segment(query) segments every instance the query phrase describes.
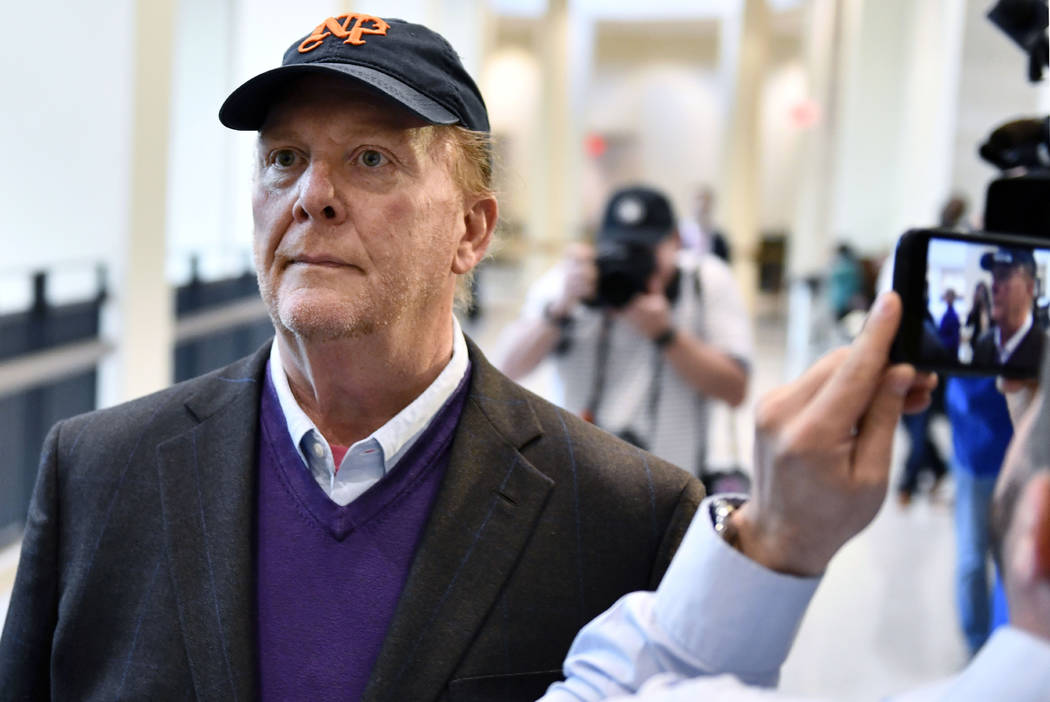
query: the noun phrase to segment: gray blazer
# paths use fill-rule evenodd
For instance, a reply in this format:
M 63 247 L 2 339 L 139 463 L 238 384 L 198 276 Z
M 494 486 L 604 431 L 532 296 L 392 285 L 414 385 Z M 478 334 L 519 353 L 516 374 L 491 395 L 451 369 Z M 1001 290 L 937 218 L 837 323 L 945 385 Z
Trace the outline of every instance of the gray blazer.
M 268 345 L 252 356 L 212 373 L 131 402 L 59 422 L 48 435 L 30 508 L 13 596 L 0 645 L 0 699 L 250 700 L 257 697 L 254 541 L 256 430 Z M 560 675 L 561 662 L 577 630 L 627 592 L 656 586 L 701 499 L 702 489 L 692 476 L 624 443 L 522 389 L 493 368 L 471 342 L 473 373 L 468 399 L 453 442 L 450 463 L 364 697 L 368 701 L 534 700 Z

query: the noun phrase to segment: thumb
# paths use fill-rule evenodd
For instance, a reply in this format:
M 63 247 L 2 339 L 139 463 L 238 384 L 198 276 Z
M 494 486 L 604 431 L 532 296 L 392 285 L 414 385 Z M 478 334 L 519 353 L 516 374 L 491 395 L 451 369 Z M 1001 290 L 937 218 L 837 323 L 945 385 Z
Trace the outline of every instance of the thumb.
M 863 482 L 878 483 L 887 482 L 892 453 L 894 436 L 908 392 L 916 378 L 916 370 L 910 365 L 897 365 L 886 370 L 877 388 L 870 406 L 858 423 L 854 464 L 854 476 Z

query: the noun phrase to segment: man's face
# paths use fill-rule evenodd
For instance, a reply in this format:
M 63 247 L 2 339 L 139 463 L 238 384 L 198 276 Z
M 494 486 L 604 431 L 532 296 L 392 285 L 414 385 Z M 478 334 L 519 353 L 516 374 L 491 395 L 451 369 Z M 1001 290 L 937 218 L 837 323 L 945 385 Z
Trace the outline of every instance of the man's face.
M 1002 325 L 1019 325 L 1030 310 L 1034 293 L 1034 281 L 1023 266 L 1013 266 L 999 265 L 992 268 L 992 305 L 991 316 L 996 323 Z
M 252 202 L 254 222 L 254 256 L 261 293 L 276 324 L 307 340 L 329 340 L 370 334 L 402 319 L 418 319 L 451 305 L 455 278 L 450 267 L 464 229 L 465 197 L 450 175 L 454 149 L 411 113 L 379 97 L 336 80 L 318 77 L 302 80 L 284 100 L 272 108 L 259 134 Z

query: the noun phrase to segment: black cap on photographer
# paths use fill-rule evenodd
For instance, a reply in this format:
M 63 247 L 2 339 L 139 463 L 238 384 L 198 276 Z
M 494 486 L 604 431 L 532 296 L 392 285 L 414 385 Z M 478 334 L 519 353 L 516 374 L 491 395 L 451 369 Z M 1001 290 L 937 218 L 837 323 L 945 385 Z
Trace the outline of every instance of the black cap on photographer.
M 626 242 L 653 245 L 675 231 L 676 222 L 671 204 L 665 195 L 654 189 L 642 186 L 633 186 L 616 191 L 608 201 L 602 223 L 597 235 L 598 242 Z

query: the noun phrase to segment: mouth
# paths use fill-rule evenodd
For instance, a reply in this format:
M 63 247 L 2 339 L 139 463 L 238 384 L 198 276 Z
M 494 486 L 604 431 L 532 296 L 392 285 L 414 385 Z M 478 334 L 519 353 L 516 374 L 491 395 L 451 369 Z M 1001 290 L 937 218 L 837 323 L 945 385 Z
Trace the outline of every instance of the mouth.
M 350 263 L 338 258 L 321 255 L 298 255 L 285 260 L 285 267 L 290 267 L 296 265 L 329 268 L 354 267 Z

